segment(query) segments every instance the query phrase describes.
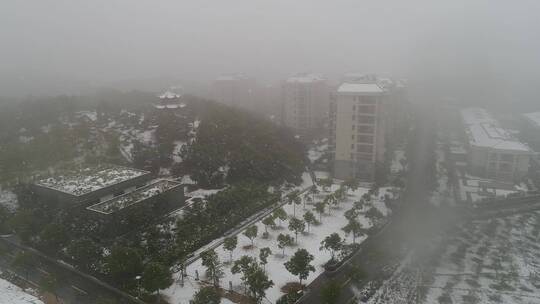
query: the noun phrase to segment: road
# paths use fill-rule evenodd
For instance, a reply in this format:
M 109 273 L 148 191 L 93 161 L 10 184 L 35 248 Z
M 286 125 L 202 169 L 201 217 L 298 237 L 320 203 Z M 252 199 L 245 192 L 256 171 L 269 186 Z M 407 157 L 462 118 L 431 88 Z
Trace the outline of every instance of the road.
M 332 275 L 322 274 L 307 287 L 307 294 L 298 302 L 308 304 L 323 304 L 320 292 L 321 288 L 331 280 L 335 280 L 343 285 L 338 303 L 347 303 L 355 296 L 352 291 L 351 284 L 356 284 L 349 279 L 351 269 L 353 265 L 358 266 L 366 272 L 368 279 L 377 278 L 383 271 L 384 267 L 403 256 L 406 251 L 426 245 L 423 241 L 452 223 L 454 217 L 451 211 L 444 207 L 436 209 L 429 204 L 428 196 L 430 192 L 429 186 L 433 177 L 430 173 L 436 141 L 436 123 L 430 115 L 428 110 L 418 110 L 414 128 L 410 141 L 408 154 L 409 160 L 409 169 L 400 209 L 393 215 L 391 223 L 380 234 L 367 240 L 361 250 L 347 263 Z
M 58 287 L 56 290 L 56 294 L 62 303 L 66 304 L 70 303 L 77 304 L 95 304 L 102 300 L 107 302 L 102 303 L 132 304 L 143 303 L 132 300 L 113 291 L 86 275 L 80 274 L 75 270 L 71 270 L 69 266 L 62 266 L 55 262 L 42 257 L 36 254 L 32 254 L 31 266 L 25 267 L 15 267 L 12 265 L 13 259 L 21 249 L 14 246 L 10 245 L 2 240 L 0 246 L 4 253 L 0 255 L 0 269 L 9 271 L 16 274 L 35 288 L 38 288 L 41 282 L 52 274 L 57 279 Z

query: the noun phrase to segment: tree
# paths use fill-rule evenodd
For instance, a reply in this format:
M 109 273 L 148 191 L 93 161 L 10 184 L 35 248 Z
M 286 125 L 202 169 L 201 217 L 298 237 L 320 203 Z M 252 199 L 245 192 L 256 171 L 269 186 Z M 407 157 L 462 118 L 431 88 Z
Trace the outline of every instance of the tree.
M 240 259 L 236 260 L 231 268 L 231 273 L 235 274 L 239 273 L 243 273 L 241 279 L 245 287 L 247 288 L 248 284 L 248 282 L 249 272 L 252 271 L 257 263 L 255 258 L 249 256 L 244 255 Z
M 50 223 L 45 226 L 43 230 L 40 234 L 40 238 L 47 251 L 52 252 L 56 252 L 61 249 L 61 247 L 67 243 L 68 239 L 68 235 L 66 230 L 64 226 L 54 223 Z
M 215 287 L 219 286 L 219 281 L 223 275 L 222 265 L 216 252 L 212 249 L 202 252 L 201 254 L 202 265 L 206 267 L 206 275 L 211 278 Z
M 326 193 L 332 185 L 333 184 L 333 180 L 330 178 L 320 179 L 319 183 L 323 188 L 323 189 Z
M 243 234 L 251 241 L 251 245 L 253 248 L 254 244 L 254 240 L 257 236 L 258 232 L 258 228 L 256 225 L 252 225 L 245 230 Z
M 265 225 L 265 232 L 268 233 L 268 227 L 273 227 L 275 226 L 275 222 L 273 216 L 268 216 L 262 220 L 263 225 Z
M 268 262 L 268 258 L 272 253 L 271 249 L 268 247 L 263 247 L 265 248 L 261 248 L 259 253 L 259 257 L 261 265 L 263 265 L 263 269 L 265 269 L 265 266 Z
M 347 234 L 352 234 L 353 238 L 353 244 L 355 244 L 355 239 L 365 233 L 365 229 L 363 228 L 361 223 L 356 220 L 356 218 L 350 218 L 347 225 L 341 229 Z
M 278 243 L 278 247 L 283 250 L 282 254 L 284 257 L 285 247 L 290 246 L 291 246 L 294 244 L 294 240 L 290 235 L 286 234 L 279 234 L 277 238 Z
M 311 211 L 307 211 L 303 216 L 303 218 L 306 224 L 307 224 L 307 229 L 309 233 L 310 230 L 310 226 L 316 223 L 317 221 L 314 215 Z
M 289 220 L 289 224 L 288 228 L 295 233 L 295 243 L 297 243 L 297 238 L 299 233 L 303 232 L 305 229 L 305 222 L 295 217 Z
M 234 274 L 242 272 L 242 280 L 244 285 L 248 287 L 256 303 L 260 303 L 260 301 L 264 298 L 266 290 L 275 284 L 270 280 L 266 274 L 263 269 L 261 269 L 254 258 L 249 256 L 243 256 L 238 260 L 236 261 L 230 271 Z
M 248 274 L 248 283 L 249 289 L 256 303 L 261 303 L 262 299 L 266 296 L 266 290 L 274 285 L 273 281 L 269 280 L 268 276 L 263 269 L 262 270 L 259 266 L 255 266 Z
M 315 204 L 315 209 L 316 211 L 319 215 L 319 221 L 322 221 L 322 215 L 324 214 L 326 207 L 326 203 L 324 201 L 320 201 Z
M 371 207 L 366 213 L 366 217 L 367 217 L 373 221 L 376 222 L 384 218 L 384 216 L 377 208 L 373 207 Z
M 282 221 L 283 221 L 287 219 L 287 215 L 286 211 L 282 208 L 281 207 L 276 209 L 275 209 L 273 213 L 273 218 L 275 219 L 279 219 L 279 223 L 281 227 Z
M 336 304 L 338 301 L 339 297 L 341 293 L 341 287 L 339 283 L 335 280 L 331 280 L 322 287 L 320 293 L 321 293 L 322 303 L 327 304 Z
M 191 302 L 191 304 L 220 304 L 221 302 L 221 296 L 218 292 L 216 288 L 212 287 L 204 287 L 195 293 L 195 294 Z
M 319 193 L 319 191 L 317 185 L 313 185 L 309 188 L 308 192 L 311 196 L 311 200 L 314 201 L 315 199 L 315 197 L 314 196 Z
M 306 208 L 306 204 L 307 202 L 312 203 L 314 201 L 312 197 L 309 193 L 308 191 L 303 197 L 303 207 L 304 211 Z
M 152 292 L 157 292 L 159 302 L 159 290 L 167 288 L 172 285 L 173 281 L 171 272 L 169 268 L 159 263 L 151 262 L 145 266 L 142 276 L 142 285 L 147 291 Z
M 340 251 L 343 246 L 343 242 L 339 234 L 337 233 L 332 233 L 324 239 L 321 243 L 321 245 L 320 250 L 324 249 L 330 251 L 331 253 L 331 261 L 334 261 L 335 257 L 335 252 Z
M 141 256 L 137 250 L 132 248 L 120 246 L 116 246 L 111 249 L 110 255 L 106 257 L 105 262 L 106 268 L 113 278 L 123 284 L 132 279 L 136 276 L 142 273 L 143 269 L 143 265 Z
M 328 206 L 328 210 L 330 214 L 331 212 L 331 206 L 336 200 L 335 196 L 333 194 L 329 194 L 324 198 L 323 202 Z
M 234 250 L 236 249 L 238 241 L 236 236 L 232 236 L 224 239 L 224 241 L 223 246 L 225 250 L 229 251 L 230 255 L 230 262 L 232 262 L 232 255 Z
M 67 252 L 75 263 L 80 267 L 85 270 L 91 270 L 95 269 L 96 265 L 101 258 L 102 250 L 95 242 L 88 238 L 82 238 L 71 241 L 67 248 Z
M 298 189 L 297 191 L 296 189 L 295 191 L 293 191 L 287 195 L 287 201 L 289 205 L 293 204 L 293 216 L 295 216 L 296 205 L 300 205 L 301 204 L 301 200 Z
M 314 258 L 307 250 L 303 249 L 298 249 L 295 253 L 290 260 L 285 263 L 284 264 L 286 268 L 290 273 L 299 277 L 300 285 L 302 285 L 302 281 L 308 277 L 310 272 L 314 272 L 315 268 L 310 264 Z
M 353 207 L 345 212 L 344 215 L 347 220 L 356 219 L 359 215 L 360 214 L 358 210 L 357 209 Z

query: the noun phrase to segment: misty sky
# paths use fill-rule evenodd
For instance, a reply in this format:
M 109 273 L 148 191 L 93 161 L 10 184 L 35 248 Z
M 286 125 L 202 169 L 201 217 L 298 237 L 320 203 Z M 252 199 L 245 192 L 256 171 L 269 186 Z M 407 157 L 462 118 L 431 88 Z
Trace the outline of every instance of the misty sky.
M 187 1 L 97 0 L 87 1 L 65 0 L 1 0 L 0 5 L 0 95 L 55 94 L 76 91 L 81 88 L 112 85 L 121 81 L 153 79 L 178 79 L 184 81 L 209 81 L 221 73 L 242 72 L 255 76 L 260 82 L 276 81 L 290 74 L 303 71 L 321 72 L 335 79 L 347 71 L 376 72 L 441 83 L 478 80 L 482 91 L 493 86 L 509 88 L 500 95 L 509 95 L 512 90 L 529 90 L 538 86 L 540 77 L 540 22 L 537 17 L 540 7 L 540 1 L 408 0 L 383 1 L 343 0 L 271 0 L 199 0 Z

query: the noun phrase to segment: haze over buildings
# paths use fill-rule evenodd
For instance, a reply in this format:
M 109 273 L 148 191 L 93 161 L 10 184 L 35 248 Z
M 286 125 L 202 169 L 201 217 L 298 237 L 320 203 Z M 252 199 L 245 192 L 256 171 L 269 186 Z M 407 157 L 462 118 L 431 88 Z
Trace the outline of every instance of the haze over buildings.
M 79 2 L 56 0 L 44 2 L 31 2 L 8 0 L 0 4 L 2 51 L 0 58 L 0 96 L 78 93 L 105 86 L 126 89 L 160 91 L 172 83 L 185 83 L 187 91 L 199 91 L 201 84 L 211 83 L 219 74 L 241 71 L 255 78 L 262 84 L 275 83 L 298 71 L 318 71 L 335 80 L 345 72 L 353 70 L 383 72 L 417 81 L 422 88 L 449 93 L 461 101 L 473 95 L 478 102 L 499 102 L 506 105 L 510 97 L 516 102 L 532 104 L 533 88 L 537 87 L 540 72 L 539 45 L 533 36 L 539 29 L 535 17 L 540 5 L 537 1 L 520 1 L 520 5 L 503 1 L 431 1 L 425 0 L 381 2 L 340 0 L 336 1 L 273 1 L 266 3 L 238 0 L 217 3 L 213 1 L 185 1 L 135 2 L 122 0 Z

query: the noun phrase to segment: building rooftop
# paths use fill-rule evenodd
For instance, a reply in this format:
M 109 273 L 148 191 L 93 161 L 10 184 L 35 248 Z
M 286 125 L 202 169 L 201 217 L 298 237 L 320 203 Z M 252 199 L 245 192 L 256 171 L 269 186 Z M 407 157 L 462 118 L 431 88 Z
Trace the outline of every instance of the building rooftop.
M 237 74 L 223 74 L 216 78 L 216 81 L 227 81 L 242 80 L 246 80 L 250 79 L 249 77 L 244 74 L 240 73 L 235 73 Z
M 118 166 L 100 166 L 92 168 L 86 168 L 75 171 L 71 171 L 61 175 L 44 179 L 34 183 L 39 186 L 49 188 L 76 196 L 80 196 L 135 178 L 143 175 L 150 174 L 150 172 L 141 170 Z
M 342 93 L 369 94 L 377 94 L 382 93 L 384 92 L 379 85 L 378 85 L 374 83 L 343 83 L 338 89 L 338 93 Z
M 181 95 L 174 92 L 168 90 L 168 91 L 165 92 L 158 96 L 161 99 L 177 99 L 181 97 Z
M 105 214 L 110 214 L 148 199 L 172 189 L 182 185 L 180 183 L 167 180 L 159 180 L 159 181 L 123 195 L 111 199 L 88 207 L 86 208 L 89 210 Z
M 462 117 L 466 127 L 466 131 L 469 138 L 469 143 L 475 146 L 510 151 L 517 152 L 530 153 L 533 151 L 526 144 L 522 143 L 515 139 L 509 131 L 499 126 L 498 122 L 484 109 L 478 108 L 466 108 L 461 111 Z
M 522 115 L 531 123 L 535 126 L 535 127 L 540 128 L 540 112 L 536 112 L 532 113 L 527 113 Z
M 310 83 L 315 82 L 324 81 L 325 79 L 322 75 L 318 74 L 300 74 L 290 77 L 285 81 L 288 83 Z

